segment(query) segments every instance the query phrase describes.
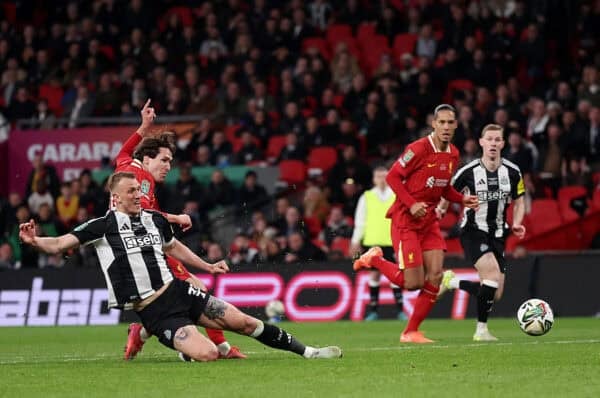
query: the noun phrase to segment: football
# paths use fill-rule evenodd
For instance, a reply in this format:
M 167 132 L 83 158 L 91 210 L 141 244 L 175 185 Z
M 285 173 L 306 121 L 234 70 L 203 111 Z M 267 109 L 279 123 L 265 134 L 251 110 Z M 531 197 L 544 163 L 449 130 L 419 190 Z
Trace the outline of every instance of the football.
M 281 318 L 285 313 L 285 308 L 283 302 L 279 300 L 270 300 L 265 307 L 265 313 L 271 322 L 280 322 Z
M 536 336 L 540 336 L 546 334 L 551 328 L 554 322 L 553 311 L 547 302 L 534 298 L 525 301 L 519 308 L 517 314 L 517 318 L 520 328 L 529 335 Z

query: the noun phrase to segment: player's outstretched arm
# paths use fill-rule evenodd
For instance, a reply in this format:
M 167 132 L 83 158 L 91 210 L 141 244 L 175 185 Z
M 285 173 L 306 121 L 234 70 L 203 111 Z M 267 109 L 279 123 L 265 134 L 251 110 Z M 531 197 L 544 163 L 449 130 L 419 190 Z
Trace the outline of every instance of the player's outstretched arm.
M 524 216 L 525 210 L 524 196 L 521 196 L 514 200 L 513 211 L 513 223 L 511 228 L 513 233 L 520 239 L 524 238 L 526 232 L 526 228 L 522 224 Z
M 212 274 L 220 274 L 228 272 L 229 268 L 226 263 L 222 260 L 213 264 L 207 262 L 203 260 L 195 254 L 186 246 L 177 240 L 175 238 L 173 243 L 163 248 L 166 254 L 173 257 L 182 262 L 191 266 Z
M 30 220 L 29 222 L 21 224 L 19 228 L 19 237 L 22 242 L 30 245 L 40 251 L 50 254 L 57 254 L 75 247 L 79 246 L 80 242 L 73 234 L 67 234 L 57 237 L 40 237 L 36 235 L 36 225 L 34 220 Z

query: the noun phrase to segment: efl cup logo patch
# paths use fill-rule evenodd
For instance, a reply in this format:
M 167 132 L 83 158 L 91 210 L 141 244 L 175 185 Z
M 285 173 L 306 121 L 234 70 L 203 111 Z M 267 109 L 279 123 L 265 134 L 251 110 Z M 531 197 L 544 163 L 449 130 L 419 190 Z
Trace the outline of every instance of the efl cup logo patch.
M 400 163 L 404 168 L 408 162 L 414 157 L 414 152 L 410 149 L 405 152 L 405 154 L 399 160 Z
M 151 185 L 149 181 L 147 180 L 143 180 L 141 183 L 141 188 L 140 188 L 142 193 L 146 195 L 150 192 L 150 187 Z

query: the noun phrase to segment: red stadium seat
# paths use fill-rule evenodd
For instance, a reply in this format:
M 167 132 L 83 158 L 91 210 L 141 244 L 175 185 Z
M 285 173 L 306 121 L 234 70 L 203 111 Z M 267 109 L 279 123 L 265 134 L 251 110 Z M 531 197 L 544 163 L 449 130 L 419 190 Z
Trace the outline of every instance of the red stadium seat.
M 47 84 L 43 83 L 39 87 L 38 97 L 46 99 L 48 103 L 48 108 L 56 115 L 61 117 L 63 110 L 61 105 L 61 101 L 64 93 L 63 89 L 58 85 Z
M 351 29 L 350 25 L 344 24 L 333 24 L 328 26 L 326 33 L 326 39 L 330 44 L 340 41 L 340 39 L 349 38 L 353 39 L 352 29 Z
M 290 185 L 301 185 L 305 182 L 307 175 L 307 170 L 306 166 L 302 161 L 296 160 L 284 160 L 279 163 L 280 178 L 279 176 L 280 181 L 284 181 Z
M 111 60 L 111 62 L 115 60 L 115 54 L 114 49 L 112 46 L 108 45 L 101 45 L 99 49 L 102 54 L 107 57 L 110 62 Z
M 232 143 L 233 143 L 238 139 L 237 134 L 237 133 L 240 129 L 242 127 L 239 123 L 234 125 L 226 126 L 224 130 L 225 135 L 227 140 Z
M 350 247 L 350 239 L 348 238 L 347 238 L 338 237 L 334 238 L 331 244 L 331 250 L 334 251 L 338 251 L 342 253 L 344 257 L 349 257 Z
M 469 91 L 473 90 L 474 86 L 473 82 L 469 80 L 465 79 L 456 79 L 448 82 L 447 88 L 445 96 L 445 100 L 448 104 L 453 102 L 453 96 L 455 91 Z
M 361 43 L 368 43 L 369 40 L 376 35 L 376 28 L 374 24 L 366 23 L 364 23 L 359 26 L 357 33 L 357 40 Z
M 547 232 L 560 226 L 563 221 L 561 217 L 558 202 L 553 199 L 537 199 L 532 201 L 531 209 L 531 213 L 527 215 L 527 226 L 528 234 L 535 235 Z
M 335 148 L 326 146 L 316 147 L 311 149 L 308 155 L 308 168 L 320 169 L 324 173 L 328 172 L 335 164 L 337 161 L 337 152 Z
M 285 146 L 286 140 L 285 136 L 281 135 L 275 135 L 270 137 L 268 142 L 266 151 L 266 155 L 268 159 L 274 159 L 278 158 L 284 146 Z
M 592 208 L 595 210 L 600 210 L 600 189 L 595 189 L 593 194 L 592 201 Z
M 581 217 L 571 206 L 571 201 L 576 198 L 581 197 L 587 198 L 587 191 L 585 187 L 581 186 L 566 186 L 560 188 L 558 192 L 558 202 L 561 214 L 565 222 L 569 222 L 577 220 Z
M 403 33 L 395 36 L 393 45 L 393 49 L 394 57 L 397 59 L 402 55 L 406 53 L 413 54 L 418 37 L 418 34 L 407 33 Z
M 307 52 L 311 47 L 317 48 L 325 60 L 329 61 L 331 60 L 331 56 L 327 42 L 321 38 L 311 37 L 303 40 L 302 47 L 303 52 Z

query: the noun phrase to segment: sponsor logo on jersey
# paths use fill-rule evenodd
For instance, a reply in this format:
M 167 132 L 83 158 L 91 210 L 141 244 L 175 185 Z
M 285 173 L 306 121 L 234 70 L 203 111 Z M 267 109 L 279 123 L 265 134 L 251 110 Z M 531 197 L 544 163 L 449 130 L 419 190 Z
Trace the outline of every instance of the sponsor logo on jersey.
M 121 228 L 120 227 L 120 231 L 130 231 L 131 229 L 128 224 L 123 224 Z
M 436 163 L 427 163 L 427 167 L 430 168 L 435 167 L 436 165 Z
M 409 252 L 408 255 L 408 262 L 413 263 L 414 261 L 414 254 L 413 252 Z
M 147 235 L 140 236 L 128 237 L 123 239 L 127 249 L 133 249 L 133 248 L 149 246 L 161 244 L 161 240 L 159 235 L 153 234 L 145 234 Z
M 478 181 L 477 181 L 476 185 L 478 186 L 482 185 L 486 185 L 486 183 L 484 179 L 483 178 L 481 179 Z
M 502 200 L 508 197 L 509 193 L 505 191 L 477 191 L 477 195 L 480 202 L 485 202 L 498 200 Z
M 448 179 L 437 179 L 433 176 L 430 176 L 426 181 L 425 185 L 427 188 L 440 187 L 445 187 L 448 185 L 449 181 Z
M 143 180 L 142 180 L 140 188 L 142 193 L 146 195 L 150 192 L 150 189 L 151 185 L 149 181 L 145 179 Z

